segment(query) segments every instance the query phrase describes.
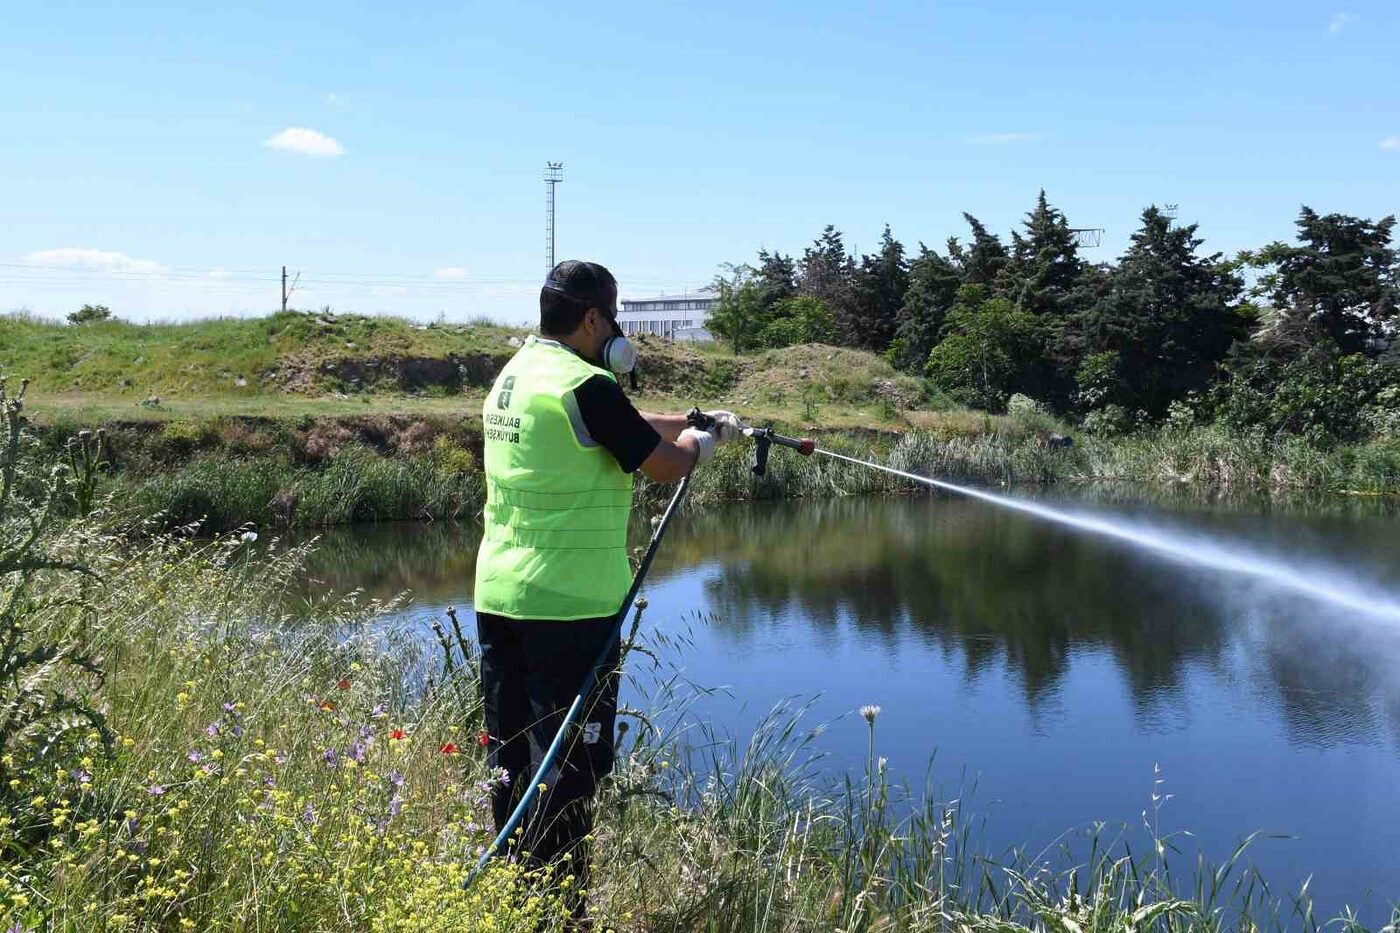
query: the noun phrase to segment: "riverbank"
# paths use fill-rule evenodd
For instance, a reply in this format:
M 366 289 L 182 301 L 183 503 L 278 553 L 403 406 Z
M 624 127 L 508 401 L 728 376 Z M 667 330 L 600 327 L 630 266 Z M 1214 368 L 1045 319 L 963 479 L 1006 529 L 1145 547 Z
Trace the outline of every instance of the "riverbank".
M 476 742 L 481 710 L 470 650 L 442 618 L 439 644 L 379 627 L 383 606 L 351 597 L 288 609 L 305 552 L 259 555 L 240 535 L 201 541 L 157 536 L 136 548 L 88 524 L 68 527 L 48 548 L 81 550 L 102 579 L 100 594 L 72 573 L 44 572 L 45 603 L 24 616 L 23 644 L 61 644 L 70 656 L 97 659 L 90 668 L 44 672 L 46 690 L 73 695 L 102 718 L 54 743 L 6 735 L 0 917 L 21 929 L 562 930 L 559 891 L 573 883 L 566 870 L 547 878 L 500 864 L 465 893 L 458 885 L 489 836 L 486 796 L 491 780 Z M 1169 865 L 1189 840 L 1171 836 L 1139 856 L 1114 843 L 1114 829 L 1089 830 L 1101 843 L 1078 861 L 1009 854 L 993 860 L 978 848 L 977 819 L 954 799 L 894 787 L 884 771 L 879 709 L 867 709 L 868 764 L 841 785 L 814 778 L 819 735 L 795 713 L 777 713 L 746 743 L 711 737 L 685 744 L 654 726 L 681 712 L 672 707 L 630 714 L 617 770 L 603 801 L 597 840 L 594 915 L 619 930 L 1107 930 L 1318 929 L 1307 896 L 1268 891 L 1249 868 L 1247 848 L 1226 865 Z
M 474 412 L 457 415 L 395 414 L 304 416 L 297 418 L 216 417 L 204 420 L 150 420 L 101 423 L 108 468 L 102 482 L 119 506 L 138 516 L 161 514 L 169 527 L 199 523 L 207 530 L 228 530 L 248 524 L 266 528 L 313 527 L 395 520 L 465 520 L 479 513 L 485 491 L 480 466 L 481 432 Z M 1302 494 L 1400 495 L 1400 442 L 1383 441 L 1322 451 L 1293 438 L 1277 441 L 1233 435 L 1218 426 L 1172 426 L 1115 439 L 1078 434 L 1038 413 L 998 416 L 956 411 L 921 413 L 920 425 L 851 427 L 833 430 L 777 420 L 782 431 L 813 434 L 823 447 L 911 472 L 983 486 L 1048 486 L 1071 483 L 1129 483 L 1206 495 L 1291 496 Z M 751 446 L 738 444 L 721 450 L 714 463 L 698 473 L 693 493 L 697 501 L 911 493 L 905 481 L 845 463 L 775 450 L 764 478 L 751 475 Z M 40 436 L 56 452 L 85 425 L 81 422 L 48 419 Z M 1061 432 L 1077 439 L 1073 447 L 1054 446 L 1046 439 Z M 664 496 L 664 490 L 641 484 L 639 496 Z

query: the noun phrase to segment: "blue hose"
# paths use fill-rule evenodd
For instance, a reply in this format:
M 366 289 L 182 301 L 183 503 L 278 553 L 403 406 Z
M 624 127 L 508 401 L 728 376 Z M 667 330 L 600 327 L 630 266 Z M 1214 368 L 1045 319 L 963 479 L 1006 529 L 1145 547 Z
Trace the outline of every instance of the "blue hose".
M 599 672 L 619 638 L 622 625 L 642 586 L 665 532 L 687 491 L 691 477 L 688 473 L 680 482 L 653 534 L 627 594 L 618 611 L 610 633 L 566 713 L 562 722 L 524 794 L 504 826 L 463 881 L 463 889 L 469 887 L 491 858 L 499 853 L 516 830 L 538 793 L 542 777 L 552 766 L 563 746 L 567 732 L 576 721 L 598 678 Z

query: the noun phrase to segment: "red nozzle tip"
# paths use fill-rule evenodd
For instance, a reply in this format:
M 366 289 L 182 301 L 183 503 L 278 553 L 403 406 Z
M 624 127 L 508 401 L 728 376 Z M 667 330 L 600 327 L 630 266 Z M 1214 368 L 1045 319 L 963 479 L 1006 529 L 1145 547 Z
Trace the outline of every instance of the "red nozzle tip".
M 813 440 L 808 438 L 802 438 L 798 450 L 802 455 L 807 456 L 812 455 L 815 449 L 815 444 Z

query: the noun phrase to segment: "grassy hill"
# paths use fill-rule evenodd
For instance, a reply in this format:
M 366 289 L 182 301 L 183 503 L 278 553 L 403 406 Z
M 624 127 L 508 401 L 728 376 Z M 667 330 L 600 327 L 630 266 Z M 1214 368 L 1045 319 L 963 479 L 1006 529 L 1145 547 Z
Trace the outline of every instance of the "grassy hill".
M 262 317 L 145 325 L 116 321 L 68 325 L 21 315 L 0 317 L 0 372 L 30 379 L 32 408 L 55 417 L 84 422 L 213 418 L 227 416 L 282 417 L 366 414 L 455 415 L 472 409 L 527 331 L 488 323 L 422 324 L 391 317 L 289 312 Z M 894 427 L 927 404 L 920 384 L 869 353 L 821 346 L 792 347 L 739 358 L 717 346 L 696 347 L 640 336 L 641 405 L 671 408 L 693 404 L 725 405 L 759 416 L 792 422 L 821 420 L 834 426 Z

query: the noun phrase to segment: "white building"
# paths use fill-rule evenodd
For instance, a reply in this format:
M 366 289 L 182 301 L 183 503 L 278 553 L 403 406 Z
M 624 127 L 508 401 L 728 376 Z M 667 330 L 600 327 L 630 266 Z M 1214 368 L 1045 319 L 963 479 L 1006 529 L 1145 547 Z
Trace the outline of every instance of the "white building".
M 625 334 L 650 334 L 682 341 L 707 341 L 713 339 L 706 327 L 708 315 L 718 301 L 718 295 L 710 288 L 678 295 L 665 295 L 647 298 L 622 300 L 617 320 Z

